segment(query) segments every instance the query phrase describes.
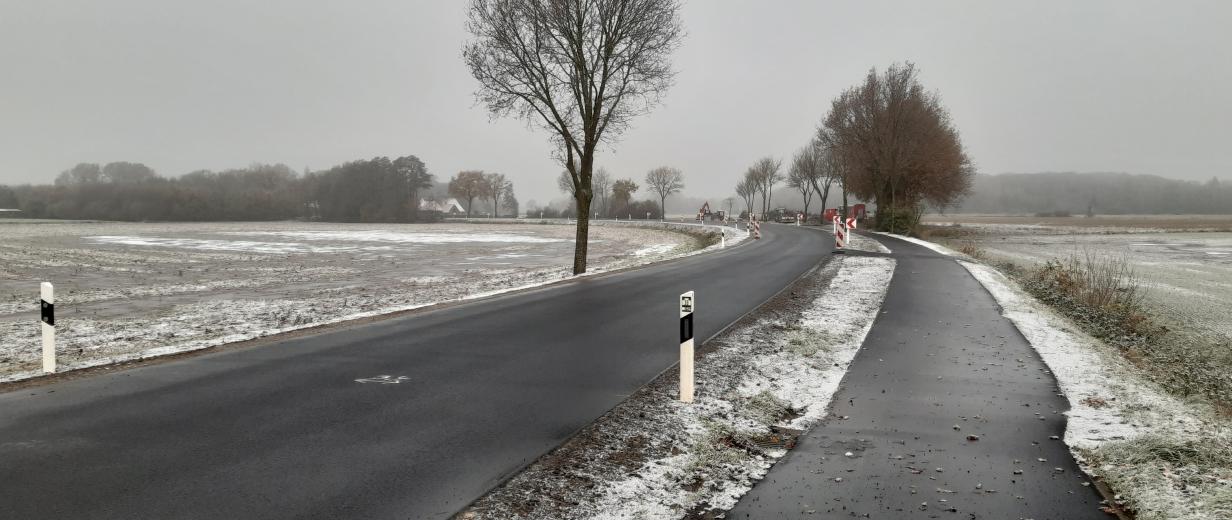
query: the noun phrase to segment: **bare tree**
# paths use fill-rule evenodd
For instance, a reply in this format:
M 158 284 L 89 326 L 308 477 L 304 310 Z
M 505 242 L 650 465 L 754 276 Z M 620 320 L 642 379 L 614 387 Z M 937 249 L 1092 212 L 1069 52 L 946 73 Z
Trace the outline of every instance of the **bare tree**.
M 557 179 L 557 186 L 560 191 L 569 194 L 572 198 L 575 194 L 575 186 L 568 171 L 563 169 Z
M 480 86 L 477 96 L 493 114 L 537 121 L 549 130 L 558 147 L 557 153 L 570 175 L 578 215 L 573 270 L 576 275 L 586 271 L 589 211 L 594 194 L 592 180 L 595 153 L 598 145 L 627 128 L 635 116 L 648 112 L 661 98 L 675 78 L 668 59 L 683 37 L 677 0 L 471 0 L 467 28 L 474 38 L 464 46 L 463 57 Z
M 754 202 L 757 192 L 757 183 L 754 172 L 751 167 L 745 174 L 743 178 L 736 184 L 736 193 L 744 201 L 746 208 L 746 213 L 751 216 Z
M 749 170 L 752 178 L 757 192 L 761 194 L 762 202 L 762 217 L 769 212 L 773 188 L 777 183 L 783 180 L 783 176 L 779 172 L 781 165 L 781 160 L 766 156 L 758 160 Z
M 818 140 L 833 153 L 841 167 L 844 190 L 862 199 L 875 201 L 878 207 L 876 227 L 902 232 L 900 225 L 913 226 L 926 202 L 938 207 L 951 204 L 970 190 L 975 170 L 964 150 L 960 139 L 938 94 L 925 91 L 918 79 L 918 72 L 913 64 L 893 65 L 882 74 L 870 69 L 863 84 L 849 89 L 832 101 L 831 109 L 818 133 Z
M 501 198 L 501 206 L 508 211 L 515 218 L 519 217 L 520 209 L 519 202 L 512 188 L 512 183 L 509 183 L 508 187 Z
M 650 170 L 647 174 L 645 180 L 650 189 L 659 195 L 661 202 L 660 206 L 661 220 L 665 220 L 666 212 L 665 205 L 665 201 L 667 197 L 682 190 L 684 186 L 683 181 L 683 173 L 678 169 L 664 166 Z
M 485 175 L 486 187 L 486 196 L 493 204 L 493 218 L 499 217 L 499 208 L 504 196 L 508 193 L 512 192 L 512 182 L 508 180 L 504 174 L 493 173 Z
M 473 202 L 475 198 L 486 198 L 488 185 L 483 171 L 462 171 L 451 179 L 448 186 L 448 191 L 450 195 L 467 201 L 466 207 L 467 213 L 467 219 L 471 217 Z
M 610 214 L 610 203 L 612 192 L 612 179 L 606 168 L 600 167 L 595 172 L 592 177 L 592 185 L 594 194 L 598 201 L 597 214 L 605 216 Z
M 812 145 L 815 161 L 814 165 L 819 169 L 818 174 L 811 179 L 812 187 L 820 199 L 821 206 L 823 214 L 828 207 L 828 199 L 832 186 L 837 182 L 841 183 L 843 171 L 835 155 L 824 145 L 815 139 Z M 844 191 L 843 203 L 845 212 L 846 202 L 846 196 Z
M 814 186 L 817 182 L 817 178 L 821 173 L 821 169 L 818 165 L 818 152 L 816 147 L 811 144 L 798 150 L 793 159 L 788 175 L 787 182 L 788 186 L 795 188 L 800 191 L 803 200 L 805 220 L 807 221 L 811 201 L 814 194 Z

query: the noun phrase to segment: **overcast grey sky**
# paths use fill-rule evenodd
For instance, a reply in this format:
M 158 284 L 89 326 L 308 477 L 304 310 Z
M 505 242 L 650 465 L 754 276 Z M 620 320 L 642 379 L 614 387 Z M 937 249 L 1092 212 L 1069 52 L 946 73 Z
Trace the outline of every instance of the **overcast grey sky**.
M 648 168 L 666 164 L 684 169 L 688 195 L 723 198 L 751 161 L 768 154 L 786 158 L 809 138 L 833 96 L 861 79 L 867 69 L 909 60 L 919 65 L 925 86 L 940 91 L 981 172 L 1124 171 L 1196 179 L 1232 175 L 1232 1 L 963 2 L 752 2 L 688 0 L 681 14 L 689 36 L 675 58 L 679 75 L 663 106 L 640 120 L 600 160 L 616 175 L 641 180 Z M 553 180 L 558 171 L 544 131 L 514 120 L 493 121 L 473 100 L 475 84 L 462 62 L 465 1 L 342 1 L 0 0 L 0 183 L 45 182 L 77 162 L 139 161 L 166 175 L 268 162 L 323 169 L 351 159 L 416 154 L 442 179 L 464 168 L 508 173 L 522 201 L 557 198 Z

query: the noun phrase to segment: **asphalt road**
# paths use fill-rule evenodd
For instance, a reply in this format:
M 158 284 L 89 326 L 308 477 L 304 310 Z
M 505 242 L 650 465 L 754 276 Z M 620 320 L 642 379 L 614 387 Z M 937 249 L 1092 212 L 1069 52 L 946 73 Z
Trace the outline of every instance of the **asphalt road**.
M 830 239 L 822 232 L 767 224 L 763 240 L 670 263 L 250 348 L 231 350 L 0 394 L 0 518 L 443 518 L 454 513 L 606 411 L 678 360 L 677 297 L 688 289 L 697 291 L 696 336 L 708 338 L 830 255 Z M 355 380 L 384 375 L 407 378 L 396 384 L 360 383 Z
M 1098 510 L 1101 498 L 1083 476 L 1063 441 L 1049 438 L 1064 436 L 1068 404 L 1046 366 L 1010 321 L 1001 316 L 996 300 L 956 261 L 909 242 L 878 236 L 898 262 L 881 311 L 833 399 L 829 417 L 814 427 L 726 517 L 735 519 L 860 518 L 929 519 L 935 518 L 1069 520 L 1110 518 Z

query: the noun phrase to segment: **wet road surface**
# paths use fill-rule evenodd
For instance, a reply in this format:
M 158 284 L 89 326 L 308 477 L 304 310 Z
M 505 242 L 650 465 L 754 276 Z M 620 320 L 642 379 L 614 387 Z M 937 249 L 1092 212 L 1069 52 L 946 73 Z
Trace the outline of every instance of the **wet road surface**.
M 55 518 L 447 518 L 611 408 L 678 360 L 678 294 L 697 291 L 696 336 L 709 338 L 831 255 L 828 234 L 789 226 L 766 225 L 763 239 L 721 251 L 640 269 L 247 348 L 229 350 L 0 394 L 0 519 Z
M 832 402 L 830 415 L 812 429 L 726 517 L 730 518 L 1033 519 L 1108 519 L 1099 509 L 1101 498 L 1087 482 L 1062 440 L 1068 406 L 1047 368 L 1012 323 L 1002 317 L 993 297 L 954 260 L 908 242 L 877 236 L 892 252 L 898 263 L 882 310 Z

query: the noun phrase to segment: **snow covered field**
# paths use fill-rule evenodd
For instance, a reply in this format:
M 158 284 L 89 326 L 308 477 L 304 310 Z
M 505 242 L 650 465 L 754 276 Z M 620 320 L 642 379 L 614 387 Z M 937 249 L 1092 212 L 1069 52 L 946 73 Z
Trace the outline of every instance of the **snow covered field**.
M 285 222 L 256 223 L 113 223 L 0 220 L 0 381 L 31 377 L 39 360 L 38 285 L 45 280 L 57 285 L 58 356 L 61 367 L 71 369 L 190 350 L 321 324 L 374 315 L 568 278 L 573 254 L 573 226 L 529 224 L 337 224 Z M 705 244 L 700 233 L 693 235 L 645 226 L 591 226 L 590 270 L 600 271 L 658 261 L 698 251 Z
M 956 227 L 943 230 L 961 234 L 952 238 L 934 239 L 956 249 L 966 242 L 974 243 L 991 262 L 1007 261 L 1022 265 L 1040 264 L 1050 259 L 1083 256 L 1088 252 L 1106 256 L 1127 258 L 1138 276 L 1143 279 L 1147 304 L 1175 323 L 1194 329 L 1232 336 L 1232 291 L 1232 232 L 1165 231 L 1161 228 L 1148 233 L 1136 228 L 1118 228 L 1114 233 L 1105 226 L 1091 227 L 1036 225 L 1000 223 L 963 223 Z

